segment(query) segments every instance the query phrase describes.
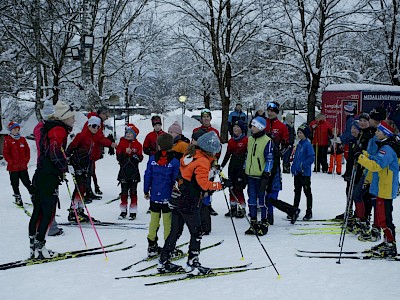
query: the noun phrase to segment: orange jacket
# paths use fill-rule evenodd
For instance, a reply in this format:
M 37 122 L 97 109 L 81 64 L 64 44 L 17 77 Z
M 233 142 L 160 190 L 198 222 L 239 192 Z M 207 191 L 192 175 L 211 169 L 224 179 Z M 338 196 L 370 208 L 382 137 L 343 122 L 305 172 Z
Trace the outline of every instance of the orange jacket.
M 214 182 L 209 180 L 209 174 L 211 167 L 211 165 L 215 158 L 208 156 L 200 150 L 196 150 L 196 154 L 192 157 L 186 156 L 181 159 L 181 165 L 180 170 L 182 178 L 192 182 L 192 177 L 194 176 L 197 183 L 203 191 L 209 191 L 222 190 L 222 185 L 218 182 Z

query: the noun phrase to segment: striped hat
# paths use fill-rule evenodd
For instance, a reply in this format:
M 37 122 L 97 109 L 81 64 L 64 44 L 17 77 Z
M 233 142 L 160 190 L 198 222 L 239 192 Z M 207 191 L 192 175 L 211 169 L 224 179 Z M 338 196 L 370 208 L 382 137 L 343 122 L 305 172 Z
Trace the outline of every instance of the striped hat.
M 257 127 L 260 131 L 265 129 L 266 127 L 266 120 L 262 117 L 259 116 L 255 118 L 251 121 L 251 125 Z
M 395 129 L 389 125 L 389 124 L 384 121 L 381 121 L 377 128 L 378 129 L 383 132 L 386 136 L 390 137 L 394 135 Z

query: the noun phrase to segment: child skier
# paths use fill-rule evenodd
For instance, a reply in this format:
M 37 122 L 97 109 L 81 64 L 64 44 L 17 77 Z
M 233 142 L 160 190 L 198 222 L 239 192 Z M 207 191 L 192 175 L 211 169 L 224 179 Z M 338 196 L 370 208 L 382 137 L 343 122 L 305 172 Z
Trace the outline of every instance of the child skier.
M 71 222 L 77 222 L 75 212 L 75 210 L 80 222 L 90 222 L 89 216 L 84 213 L 84 206 L 82 200 L 86 195 L 87 177 L 91 175 L 92 165 L 94 157 L 93 156 L 93 152 L 96 142 L 97 132 L 100 128 L 101 124 L 101 119 L 95 116 L 91 116 L 88 121 L 88 126 L 83 127 L 82 132 L 78 133 L 68 147 L 66 152 L 68 157 L 70 157 L 70 163 L 74 169 L 74 175 L 76 183 L 75 189 L 72 197 L 72 201 L 69 213 L 68 220 Z M 96 221 L 93 217 L 92 221 Z
M 208 132 L 199 138 L 197 142 L 200 149 L 191 146 L 187 154 L 181 160 L 180 167 L 181 177 L 178 181 L 180 194 L 177 198 L 171 199 L 172 213 L 172 218 L 171 231 L 162 250 L 158 266 L 159 273 L 182 271 L 183 267 L 171 263 L 170 260 L 171 255 L 176 245 L 177 240 L 181 234 L 183 229 L 183 224 L 187 225 L 191 236 L 189 247 L 189 252 L 186 271 L 192 274 L 206 274 L 211 270 L 200 265 L 199 259 L 201 235 L 200 230 L 201 225 L 199 208 L 203 192 L 220 190 L 224 187 L 218 182 L 213 182 L 209 180 L 209 173 L 212 163 L 215 159 L 215 155 L 221 150 L 221 145 L 218 136 L 213 132 Z M 226 179 L 226 186 L 233 186 Z
M 222 168 L 222 170 L 229 160 L 228 176 L 232 181 L 233 189 L 230 193 L 230 211 L 224 215 L 228 217 L 230 216 L 239 218 L 243 218 L 245 213 L 245 200 L 243 192 L 247 182 L 246 173 L 245 175 L 244 167 L 247 151 L 248 138 L 245 134 L 247 130 L 247 124 L 241 120 L 239 120 L 233 123 L 233 133 L 232 137 L 228 142 L 227 151 L 220 168 Z M 239 203 L 237 203 L 232 193 L 233 192 L 239 201 Z M 237 204 L 241 206 L 240 210 L 237 208 Z
M 175 121 L 168 129 L 168 134 L 169 134 L 173 137 L 174 141 L 174 145 L 173 146 L 172 151 L 177 159 L 178 159 L 182 158 L 190 142 L 182 133 L 182 129 L 180 124 L 178 123 L 180 122 Z
M 337 174 L 337 175 L 341 175 L 342 169 L 342 161 L 344 150 L 340 136 L 341 135 L 336 135 L 336 130 L 334 127 L 333 131 L 334 137 L 330 140 L 331 144 L 329 148 L 330 148 L 330 158 L 328 170 L 328 174 L 332 174 L 334 172 L 338 173 Z M 354 123 L 353 121 L 353 126 L 358 126 L 358 130 L 361 131 L 356 120 Z
M 157 231 L 159 230 L 161 214 L 163 219 L 164 235 L 164 240 L 166 240 L 171 230 L 171 211 L 168 205 L 168 201 L 170 200 L 173 187 L 178 176 L 180 163 L 178 159 L 176 159 L 171 151 L 173 144 L 173 138 L 171 135 L 163 133 L 157 139 L 157 148 L 158 150 L 154 155 L 150 156 L 144 176 L 144 189 L 145 199 L 150 199 L 150 204 L 151 218 L 149 226 L 149 232 L 147 237 L 148 241 L 148 256 L 151 257 L 160 253 L 161 249 L 157 243 Z
M 157 150 L 156 148 L 156 144 L 158 136 L 165 133 L 162 129 L 162 126 L 161 117 L 157 115 L 153 115 L 151 119 L 152 125 L 154 130 L 150 132 L 147 134 L 143 143 L 143 150 L 144 154 L 149 155 L 149 156 L 154 155 Z
M 377 138 L 378 152 L 374 155 L 370 155 L 365 151 L 358 157 L 358 163 L 366 168 L 372 175 L 372 180 L 370 186 L 369 192 L 376 197 L 374 220 L 374 225 L 378 228 L 384 231 L 385 242 L 370 248 L 377 254 L 383 257 L 396 257 L 397 253 L 395 234 L 395 228 L 392 215 L 393 207 L 393 199 L 397 197 L 399 164 L 398 159 L 400 152 L 400 147 L 395 135 L 395 126 L 393 122 L 389 121 L 382 121 L 378 126 L 375 134 Z
M 4 158 L 7 162 L 7 169 L 9 172 L 11 185 L 13 190 L 15 199 L 15 203 L 19 206 L 23 206 L 23 202 L 20 194 L 19 185 L 20 180 L 27 189 L 32 196 L 33 192 L 33 188 L 30 181 L 28 171 L 28 165 L 30 158 L 30 149 L 28 144 L 25 138 L 20 135 L 20 125 L 15 122 L 10 122 L 8 126 L 8 130 L 10 131 L 9 135 L 5 136 L 4 140 L 3 155 Z
M 304 215 L 303 220 L 310 220 L 312 217 L 312 203 L 311 180 L 311 166 L 314 161 L 315 157 L 315 153 L 313 147 L 308 139 L 310 135 L 311 131 L 309 127 L 304 123 L 298 128 L 297 135 L 299 139 L 299 142 L 296 147 L 294 158 L 291 168 L 291 172 L 294 177 L 294 194 L 295 192 L 294 200 L 295 214 L 292 218 L 291 222 L 294 223 L 297 218 L 297 210 L 299 206 L 301 195 L 301 190 L 303 189 L 306 196 L 307 202 L 307 208 L 305 216 Z
M 121 212 L 119 218 L 120 219 L 126 218 L 127 214 L 128 194 L 129 193 L 131 199 L 131 203 L 129 209 L 129 220 L 135 220 L 137 212 L 137 185 L 140 181 L 139 164 L 143 159 L 142 146 L 136 139 L 139 132 L 138 128 L 132 124 L 128 124 L 125 129 L 125 137 L 122 137 L 116 151 L 118 161 L 120 165 L 120 170 L 118 176 L 118 180 L 121 184 L 121 202 L 120 206 Z

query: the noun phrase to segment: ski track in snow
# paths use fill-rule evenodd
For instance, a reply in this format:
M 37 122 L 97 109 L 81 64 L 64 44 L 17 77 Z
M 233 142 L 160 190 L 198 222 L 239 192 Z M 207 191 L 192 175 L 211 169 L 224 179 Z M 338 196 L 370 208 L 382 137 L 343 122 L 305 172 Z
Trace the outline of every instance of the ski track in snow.
M 282 220 L 286 215 L 275 209 L 275 223 L 261 240 L 281 275 L 280 280 L 272 267 L 231 275 L 151 287 L 145 287 L 144 283 L 158 281 L 161 277 L 115 280 L 114 277 L 133 275 L 135 271 L 155 262 L 142 263 L 125 272 L 121 271 L 122 268 L 146 256 L 147 242 L 147 230 L 109 230 L 97 229 L 103 244 L 128 239 L 124 245 L 138 244 L 132 249 L 108 254 L 108 261 L 101 255 L 14 269 L 0 272 L 1 299 L 72 299 L 76 298 L 95 299 L 190 299 L 294 299 L 352 299 L 400 299 L 400 263 L 385 261 L 371 261 L 343 260 L 339 266 L 334 259 L 311 259 L 294 257 L 295 249 L 338 251 L 339 235 L 313 235 L 297 236 L 289 235 L 296 230 L 289 222 Z M 241 257 L 230 219 L 223 216 L 227 210 L 223 192 L 213 194 L 213 207 L 220 214 L 212 219 L 212 233 L 202 239 L 202 247 L 225 239 L 222 245 L 201 253 L 200 260 L 203 265 L 213 267 L 235 265 L 252 262 L 252 267 L 271 265 L 256 238 L 243 235 L 248 226 L 246 219 L 234 219 L 245 260 L 241 261 Z M 6 169 L 3 165 L 0 169 L 0 186 L 2 190 L 0 206 L 0 219 L 2 224 L 0 232 L 0 264 L 27 258 L 29 253 L 28 226 L 29 218 L 13 204 L 12 191 Z M 312 188 L 314 200 L 313 218 L 331 218 L 343 211 L 345 206 L 345 184 L 341 176 L 312 173 Z M 97 173 L 104 200 L 94 201 L 88 207 L 92 216 L 103 221 L 116 222 L 119 214 L 119 201 L 106 205 L 106 201 L 116 197 L 120 190 L 117 181 L 118 166 L 115 156 L 106 156 L 96 164 Z M 63 227 L 66 235 L 59 237 L 47 237 L 47 247 L 60 252 L 84 248 L 79 228 Z M 145 213 L 148 207 L 148 201 L 143 199 L 142 182 L 138 189 L 138 219 L 132 223 L 148 223 L 151 216 Z M 64 183 L 60 188 L 61 209 L 57 211 L 57 221 L 67 222 L 69 196 Z M 283 188 L 278 199 L 293 203 L 293 180 L 290 174 L 283 174 Z M 347 233 L 343 250 L 356 251 L 371 247 L 372 243 L 361 243 L 353 235 Z M 140 130 L 138 138 L 142 143 L 145 136 L 152 129 L 150 120 L 135 116 L 130 119 Z M 91 228 L 83 228 L 88 247 L 96 247 L 99 243 Z M 199 126 L 195 120 L 185 116 L 184 134 L 190 139 L 192 128 Z M 163 120 L 165 132 L 175 119 L 181 122 L 180 110 L 178 110 Z M 36 153 L 33 141 L 29 141 L 32 154 L 29 171 L 31 178 L 35 170 Z M 394 202 L 394 223 L 399 226 L 400 210 L 397 198 Z M 29 195 L 21 183 L 20 187 L 24 202 L 29 202 Z M 212 125 L 220 124 L 220 113 L 213 113 Z M 124 130 L 122 121 L 117 121 L 117 132 L 120 137 Z M 303 194 L 300 205 L 302 218 L 305 212 L 305 199 Z M 189 241 L 189 235 L 186 228 L 179 242 Z M 163 229 L 159 228 L 159 244 L 163 244 Z M 142 175 L 147 161 L 147 156 L 140 165 Z M 222 158 L 227 149 L 224 144 Z M 73 188 L 72 179 L 68 184 Z M 179 260 L 180 265 L 186 260 Z M 316 224 L 311 226 L 322 227 Z

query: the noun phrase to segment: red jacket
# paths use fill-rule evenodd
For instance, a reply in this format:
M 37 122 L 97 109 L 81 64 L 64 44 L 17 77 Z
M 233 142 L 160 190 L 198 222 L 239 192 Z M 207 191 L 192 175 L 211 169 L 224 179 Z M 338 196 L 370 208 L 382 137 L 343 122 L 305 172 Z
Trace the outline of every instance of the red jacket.
M 111 141 L 105 137 L 103 132 L 104 128 L 104 124 L 102 120 L 101 121 L 100 127 L 95 135 L 96 144 L 94 145 L 93 152 L 92 156 L 95 161 L 100 159 L 101 154 L 102 150 L 101 147 L 110 147 L 112 143 L 112 141 Z M 87 115 L 88 120 L 91 116 L 95 116 L 100 118 L 97 113 L 93 112 L 92 112 Z M 88 122 L 86 122 L 84 126 L 84 128 L 88 128 Z
M 313 137 L 312 143 L 313 145 L 324 146 L 328 146 L 330 136 L 332 136 L 332 128 L 330 124 L 325 120 L 321 120 L 319 121 L 313 121 L 310 123 L 310 127 L 312 131 Z M 313 125 L 318 125 L 314 128 L 313 129 Z
M 7 170 L 12 172 L 17 171 L 22 171 L 28 169 L 28 165 L 30 158 L 30 149 L 25 138 L 21 137 L 17 140 L 7 134 L 4 139 L 3 155 L 8 164 L 7 166 Z
M 154 129 L 153 131 L 147 134 L 144 141 L 143 146 L 143 151 L 145 154 L 150 156 L 155 154 L 157 150 L 156 147 L 157 143 L 157 139 L 159 135 L 166 133 L 162 130 L 161 130 L 157 132 Z
M 120 165 L 120 170 L 118 176 L 118 181 L 128 180 L 132 180 L 135 182 L 140 182 L 140 176 L 139 169 L 138 165 L 143 159 L 142 145 L 136 140 L 127 140 L 126 138 L 122 137 L 117 147 L 116 153 L 117 159 Z M 130 154 L 126 153 L 127 148 L 133 149 Z
M 277 118 L 273 119 L 268 119 L 267 117 L 266 123 L 266 127 L 265 132 L 271 136 L 276 146 L 278 147 L 282 144 L 284 145 L 288 145 L 289 143 L 289 132 L 287 126 L 279 120 Z
M 94 151 L 96 144 L 96 135 L 91 132 L 88 127 L 84 127 L 81 132 L 77 134 L 73 140 L 69 145 L 66 152 L 68 157 L 72 156 L 72 162 L 73 166 L 79 169 L 83 169 L 87 170 L 90 166 L 90 162 L 94 160 Z

